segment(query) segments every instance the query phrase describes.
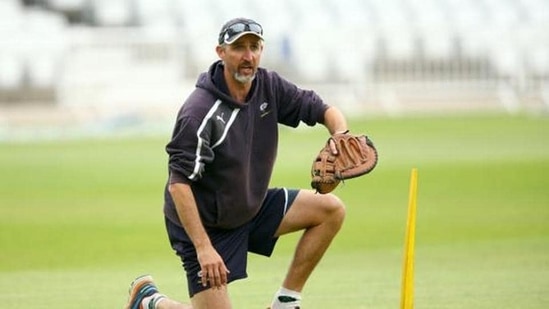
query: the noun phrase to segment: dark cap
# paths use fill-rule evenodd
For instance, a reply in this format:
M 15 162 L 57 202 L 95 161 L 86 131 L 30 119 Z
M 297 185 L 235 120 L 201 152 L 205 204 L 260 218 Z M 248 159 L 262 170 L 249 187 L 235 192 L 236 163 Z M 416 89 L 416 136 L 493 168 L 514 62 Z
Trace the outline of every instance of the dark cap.
M 263 30 L 261 25 L 255 21 L 251 19 L 243 18 L 236 18 L 228 21 L 223 25 L 219 34 L 218 43 L 221 44 L 231 44 L 244 35 L 249 34 L 253 34 L 263 40 Z

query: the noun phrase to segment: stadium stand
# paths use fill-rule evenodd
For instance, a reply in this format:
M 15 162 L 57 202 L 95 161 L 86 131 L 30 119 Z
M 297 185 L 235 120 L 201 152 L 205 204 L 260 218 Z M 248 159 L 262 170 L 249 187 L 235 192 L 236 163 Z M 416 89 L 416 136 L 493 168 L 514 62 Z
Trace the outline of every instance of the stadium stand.
M 21 27 L 23 11 L 22 7 L 16 1 L 4 1 L 0 3 L 0 89 L 3 91 L 19 88 L 23 81 L 24 63 L 21 57 L 21 44 L 19 43 L 20 37 L 18 32 Z
M 2 0 L 0 6 L 0 102 L 36 100 L 74 106 L 91 104 L 108 105 L 160 105 L 183 96 L 186 85 L 192 85 L 194 77 L 216 58 L 213 48 L 219 25 L 233 16 L 251 16 L 265 25 L 267 42 L 264 65 L 282 72 L 305 86 L 313 86 L 330 99 L 356 111 L 376 110 L 391 113 L 408 110 L 487 107 L 504 108 L 509 111 L 549 108 L 549 1 L 541 0 L 280 0 L 202 0 Z

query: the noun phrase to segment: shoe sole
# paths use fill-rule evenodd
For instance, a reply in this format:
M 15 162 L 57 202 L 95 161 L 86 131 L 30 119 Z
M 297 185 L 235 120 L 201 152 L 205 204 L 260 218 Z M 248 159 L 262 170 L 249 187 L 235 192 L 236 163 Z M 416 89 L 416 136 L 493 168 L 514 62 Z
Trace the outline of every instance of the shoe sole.
M 131 309 L 132 302 L 137 296 L 142 287 L 147 284 L 154 284 L 154 282 L 151 275 L 145 275 L 135 279 L 132 283 L 129 290 L 129 296 L 127 306 L 126 304 L 125 309 Z M 141 305 L 138 307 L 141 309 Z

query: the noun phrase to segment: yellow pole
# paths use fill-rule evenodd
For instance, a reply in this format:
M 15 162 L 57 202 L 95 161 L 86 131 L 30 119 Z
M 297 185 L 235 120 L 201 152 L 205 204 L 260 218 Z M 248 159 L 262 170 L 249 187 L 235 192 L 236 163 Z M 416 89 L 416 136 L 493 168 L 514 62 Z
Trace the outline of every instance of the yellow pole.
M 417 196 L 417 191 L 418 173 L 417 168 L 413 168 L 411 172 L 408 210 L 407 223 L 404 246 L 403 268 L 401 292 L 401 309 L 413 309 L 414 280 L 414 256 L 415 236 L 416 218 Z

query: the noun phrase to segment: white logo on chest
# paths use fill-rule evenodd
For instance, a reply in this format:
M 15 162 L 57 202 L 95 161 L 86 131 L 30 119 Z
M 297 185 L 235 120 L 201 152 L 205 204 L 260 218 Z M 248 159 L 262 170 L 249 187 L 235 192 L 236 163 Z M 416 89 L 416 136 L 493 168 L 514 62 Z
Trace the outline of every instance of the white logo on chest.
M 269 114 L 271 111 L 266 109 L 269 107 L 269 103 L 265 102 L 261 104 L 259 108 L 260 110 L 260 117 L 263 117 Z
M 224 113 L 221 113 L 221 115 L 216 115 L 216 119 L 223 123 L 224 124 L 226 123 L 224 119 L 223 120 Z

